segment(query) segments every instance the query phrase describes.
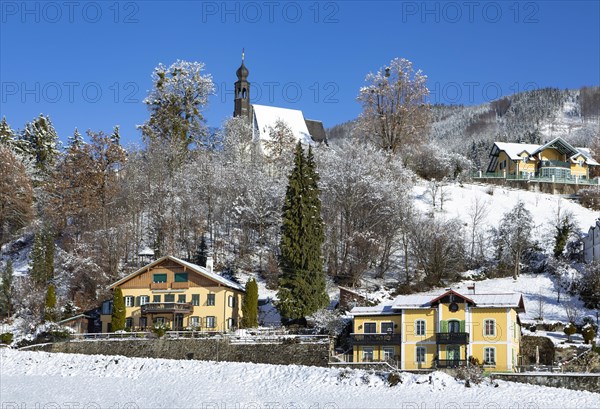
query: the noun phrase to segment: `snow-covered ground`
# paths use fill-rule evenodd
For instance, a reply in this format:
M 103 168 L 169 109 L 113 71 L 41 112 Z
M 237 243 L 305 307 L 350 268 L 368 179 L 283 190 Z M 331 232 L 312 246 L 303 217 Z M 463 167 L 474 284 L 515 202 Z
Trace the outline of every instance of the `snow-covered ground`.
M 401 384 L 391 387 L 378 375 L 362 370 L 335 369 L 311 367 L 171 360 L 30 352 L 2 349 L 0 353 L 0 404 L 2 408 L 82 408 L 99 407 L 122 408 L 205 408 L 209 409 L 280 408 L 538 408 L 598 408 L 600 394 L 498 381 L 496 386 L 488 381 L 466 389 L 463 382 L 442 373 L 427 375 L 401 374 Z
M 471 210 L 477 200 L 486 205 L 487 212 L 482 229 L 487 230 L 492 227 L 497 227 L 504 214 L 510 211 L 520 199 L 531 213 L 534 226 L 533 237 L 539 241 L 542 247 L 549 250 L 554 244 L 554 232 L 548 234 L 552 228 L 552 224 L 556 222 L 558 209 L 563 215 L 568 211 L 575 217 L 575 221 L 581 231 L 586 233 L 598 217 L 598 213 L 582 206 L 577 203 L 557 195 L 522 190 L 493 185 L 465 184 L 461 185 L 454 183 L 443 187 L 445 200 L 443 206 L 443 216 L 449 218 L 457 218 L 463 221 L 466 225 L 470 225 L 470 216 Z M 415 200 L 415 206 L 422 211 L 431 211 L 431 197 L 426 192 L 428 183 L 422 182 L 413 189 Z

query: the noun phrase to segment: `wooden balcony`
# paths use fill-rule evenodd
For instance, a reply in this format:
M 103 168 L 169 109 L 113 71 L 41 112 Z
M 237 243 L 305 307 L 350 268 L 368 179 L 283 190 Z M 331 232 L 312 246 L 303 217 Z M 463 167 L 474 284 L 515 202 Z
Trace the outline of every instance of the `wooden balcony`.
M 169 288 L 167 282 L 160 282 L 158 283 L 150 283 L 150 289 L 153 290 L 165 290 Z
M 374 333 L 364 334 L 353 333 L 351 336 L 351 345 L 400 345 L 401 341 L 401 334 Z
M 171 288 L 174 289 L 188 289 L 189 287 L 189 282 L 185 281 L 187 282 L 172 282 L 171 284 Z
M 191 313 L 193 309 L 192 304 L 188 303 L 164 302 L 160 303 L 148 303 L 141 306 L 141 313 L 144 314 L 169 313 Z
M 451 332 L 447 333 L 436 333 L 436 344 L 453 344 L 460 345 L 469 343 L 469 333 L 463 332 Z

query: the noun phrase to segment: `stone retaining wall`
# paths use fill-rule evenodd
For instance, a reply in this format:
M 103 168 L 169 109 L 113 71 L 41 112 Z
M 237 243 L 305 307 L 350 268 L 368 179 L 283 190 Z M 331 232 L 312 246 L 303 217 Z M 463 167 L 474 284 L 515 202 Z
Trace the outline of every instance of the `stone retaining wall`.
M 600 374 L 567 374 L 569 373 L 559 374 L 531 373 L 509 374 L 494 373 L 491 378 L 508 381 L 538 385 L 543 386 L 556 387 L 577 390 L 588 391 L 598 393 L 600 390 Z
M 128 357 L 143 357 L 173 359 L 186 359 L 235 362 L 246 362 L 287 365 L 291 364 L 326 367 L 328 363 L 330 351 L 330 343 L 326 339 L 321 342 L 302 343 L 293 341 L 278 343 L 233 343 L 228 339 L 141 339 L 139 340 L 100 340 L 74 341 L 49 344 L 28 348 L 30 350 L 41 350 L 49 352 L 112 355 L 120 355 Z

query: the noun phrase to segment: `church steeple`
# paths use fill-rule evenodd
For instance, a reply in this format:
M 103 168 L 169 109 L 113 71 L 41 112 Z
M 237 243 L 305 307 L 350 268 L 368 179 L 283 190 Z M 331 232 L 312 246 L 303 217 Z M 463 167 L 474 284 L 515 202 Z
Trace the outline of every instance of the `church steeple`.
M 250 83 L 247 79 L 249 72 L 244 63 L 245 56 L 244 49 L 242 51 L 242 61 L 240 66 L 236 72 L 237 80 L 234 85 L 235 92 L 234 107 L 234 111 L 233 116 L 236 117 L 241 116 L 249 119 L 250 121 L 252 116 L 250 100 Z

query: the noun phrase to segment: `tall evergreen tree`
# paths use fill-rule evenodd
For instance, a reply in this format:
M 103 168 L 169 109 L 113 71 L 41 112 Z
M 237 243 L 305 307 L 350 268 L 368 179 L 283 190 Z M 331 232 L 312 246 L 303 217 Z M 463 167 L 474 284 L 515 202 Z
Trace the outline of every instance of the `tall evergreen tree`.
M 13 281 L 13 264 L 11 259 L 8 259 L 6 266 L 2 273 L 2 283 L 0 289 L 0 312 L 8 317 L 10 317 L 12 309 Z
M 7 122 L 5 117 L 3 117 L 3 118 L 0 122 L 0 144 L 4 144 L 10 147 L 14 144 L 15 135 L 9 124 Z
M 59 153 L 58 148 L 59 138 L 48 116 L 39 115 L 39 117 L 27 124 L 24 131 L 20 136 L 19 146 L 21 150 L 32 158 L 38 171 L 45 173 L 54 165 Z
M 42 230 L 38 231 L 35 235 L 33 246 L 30 257 L 30 262 L 29 269 L 31 277 L 36 284 L 44 284 L 53 278 L 54 278 L 54 238 L 50 231 L 45 228 Z
M 297 143 L 294 157 L 294 166 L 288 178 L 288 184 L 283 209 L 283 218 L 279 265 L 281 270 L 278 297 L 278 308 L 282 317 L 287 320 L 296 320 L 307 316 L 326 306 L 328 302 L 328 297 L 325 290 L 325 281 L 323 273 L 322 248 L 324 237 L 323 224 L 320 212 L 321 208 L 318 185 L 318 175 L 316 171 L 312 151 L 305 157 L 301 144 Z
M 57 316 L 56 311 L 56 296 L 54 284 L 50 284 L 47 289 L 45 304 L 44 315 L 44 320 L 52 322 L 56 320 Z
M 35 234 L 33 246 L 30 256 L 30 260 L 29 269 L 30 276 L 37 285 L 41 284 L 46 282 L 45 254 L 45 252 L 43 235 L 42 231 L 39 231 Z
M 205 236 L 203 234 L 201 240 L 194 257 L 194 263 L 200 266 L 205 267 L 206 267 L 206 264 L 208 256 L 208 248 L 205 240 Z
M 124 298 L 121 290 L 118 286 L 114 291 L 113 302 L 113 306 L 112 319 L 111 323 L 113 332 L 125 329 L 126 314 Z
M 253 328 L 258 326 L 258 287 L 256 281 L 253 279 L 247 281 L 245 288 L 246 292 L 243 298 L 242 305 L 242 311 L 241 328 Z
M 44 240 L 44 268 L 45 272 L 46 280 L 50 280 L 54 278 L 54 255 L 55 251 L 54 236 L 50 230 L 45 230 L 43 238 Z

